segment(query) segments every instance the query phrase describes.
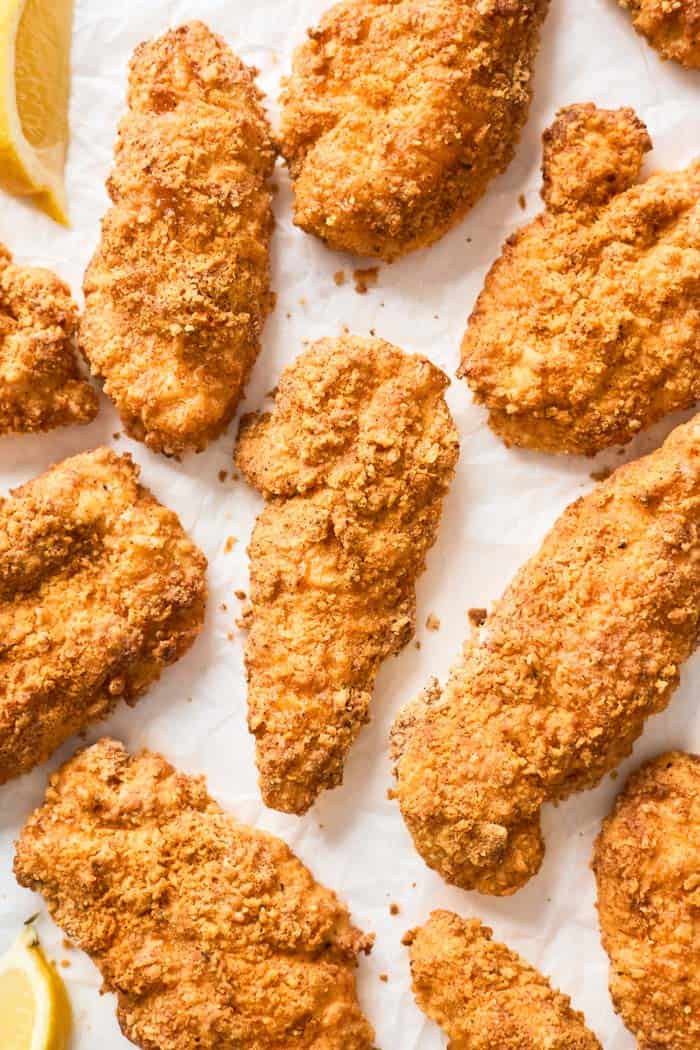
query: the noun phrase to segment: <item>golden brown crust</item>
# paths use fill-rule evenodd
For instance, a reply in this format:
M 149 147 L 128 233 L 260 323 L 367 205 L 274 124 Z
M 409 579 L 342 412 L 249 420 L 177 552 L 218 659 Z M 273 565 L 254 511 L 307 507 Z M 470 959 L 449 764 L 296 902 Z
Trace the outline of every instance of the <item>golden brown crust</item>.
M 700 69 L 700 0 L 619 0 L 622 6 L 629 10 L 632 14 L 635 27 L 660 54 L 663 58 L 674 60 L 691 69 Z
M 488 893 L 511 894 L 537 872 L 544 850 L 539 823 L 540 806 L 593 786 L 629 753 L 648 716 L 665 708 L 678 683 L 681 663 L 695 650 L 700 622 L 700 416 L 674 431 L 659 451 L 621 468 L 563 513 L 536 554 L 523 566 L 480 630 L 468 640 L 444 690 L 435 685 L 400 714 L 392 733 L 400 806 L 416 845 L 427 863 L 455 885 Z
M 464 920 L 449 911 L 434 911 L 424 926 L 410 932 L 403 941 L 410 946 L 411 969 L 414 995 L 420 1008 L 445 1031 L 449 1039 L 448 1050 L 591 1050 L 601 1050 L 601 1044 L 587 1028 L 582 1014 L 572 1008 L 569 997 L 552 988 L 549 980 L 504 945 L 492 940 L 492 931 L 477 920 Z
M 245 419 L 236 452 L 237 465 L 268 502 L 255 527 L 250 547 L 252 600 L 246 658 L 249 681 L 249 727 L 256 736 L 262 793 L 268 806 L 303 813 L 322 789 L 340 784 L 346 753 L 366 720 L 375 677 L 382 659 L 399 652 L 415 629 L 415 583 L 436 536 L 442 505 L 458 456 L 458 437 L 443 395 L 449 380 L 424 357 L 409 355 L 381 340 L 349 337 L 319 341 L 282 374 L 273 415 Z
M 70 736 L 107 715 L 121 698 L 131 705 L 169 664 L 177 660 L 192 645 L 202 626 L 206 596 L 206 559 L 185 534 L 175 514 L 161 505 L 138 481 L 139 472 L 128 455 L 119 457 L 106 447 L 68 459 L 16 490 L 0 505 L 0 784 L 42 762 Z
M 73 341 L 77 324 L 77 308 L 66 285 L 46 269 L 22 268 L 12 264 L 10 253 L 0 244 L 0 434 L 39 432 L 66 425 L 88 423 L 97 415 L 98 398 L 86 380 L 81 377 Z
M 593 454 L 606 447 L 623 443 L 670 411 L 692 405 L 700 396 L 700 371 L 697 352 L 700 336 L 700 161 L 679 172 L 658 174 L 634 186 L 651 141 L 643 124 L 630 109 L 606 111 L 589 104 L 562 109 L 544 138 L 544 212 L 509 239 L 487 277 L 463 339 L 460 375 L 466 377 L 477 401 L 489 409 L 489 424 L 505 443 L 548 452 Z
M 118 994 L 117 1015 L 125 1037 L 146 1050 L 370 1050 L 373 1034 L 357 1003 L 354 973 L 358 951 L 369 951 L 372 941 L 351 925 L 347 910 L 332 892 L 319 885 L 280 839 L 235 822 L 208 796 L 203 779 L 178 774 L 160 755 L 144 751 L 132 758 L 116 741 L 104 740 L 74 757 L 51 779 L 45 802 L 26 823 L 17 846 L 14 871 L 21 884 L 43 893 L 52 916 L 74 943 L 89 953 L 104 978 L 104 989 Z
M 610 988 L 615 1007 L 637 1040 L 640 1050 L 696 1050 L 700 1043 L 700 756 L 671 751 L 645 764 L 630 780 L 616 802 L 613 813 L 605 821 L 595 847 L 593 865 L 598 887 L 598 907 L 603 943 L 611 961 Z
M 374 0 L 347 0 L 332 7 L 295 53 L 292 74 L 283 85 L 281 144 L 295 184 L 295 223 L 335 248 L 390 261 L 407 252 L 433 243 L 457 223 L 481 196 L 491 178 L 508 167 L 529 108 L 532 91 L 532 68 L 549 0 Z
M 129 91 L 129 111 L 120 125 L 115 167 L 108 184 L 113 206 L 103 221 L 101 243 L 85 277 L 86 312 L 81 324 L 80 345 L 94 372 L 105 379 L 105 391 L 114 399 L 128 433 L 155 450 L 178 456 L 187 449 L 202 450 L 232 419 L 260 344 L 262 328 L 273 301 L 269 288 L 269 247 L 272 228 L 271 193 L 265 182 L 272 172 L 275 158 L 270 129 L 250 70 L 203 23 L 193 22 L 139 47 L 132 58 Z

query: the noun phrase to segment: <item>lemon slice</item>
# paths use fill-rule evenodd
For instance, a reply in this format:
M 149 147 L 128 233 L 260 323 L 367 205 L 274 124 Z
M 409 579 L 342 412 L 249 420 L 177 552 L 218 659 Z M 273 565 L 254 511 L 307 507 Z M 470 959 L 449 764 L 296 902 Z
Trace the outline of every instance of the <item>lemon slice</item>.
M 63 1050 L 67 1047 L 71 1024 L 70 1007 L 63 982 L 43 954 L 35 931 L 29 926 L 20 936 L 11 949 L 0 960 L 0 1047 L 4 1050 Z
M 64 171 L 68 142 L 68 106 L 70 90 L 70 55 L 72 28 L 73 0 L 0 0 L 0 185 L 14 194 L 36 196 L 38 204 L 55 220 L 67 225 L 67 204 L 64 181 Z

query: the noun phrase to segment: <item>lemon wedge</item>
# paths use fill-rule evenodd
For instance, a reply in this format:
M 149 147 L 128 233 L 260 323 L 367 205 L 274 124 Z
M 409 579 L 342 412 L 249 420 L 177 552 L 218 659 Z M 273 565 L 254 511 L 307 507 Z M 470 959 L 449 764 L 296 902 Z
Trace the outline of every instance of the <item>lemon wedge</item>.
M 70 1007 L 63 982 L 43 954 L 36 933 L 28 926 L 12 947 L 0 960 L 0 1047 L 4 1050 L 63 1050 L 67 1047 L 71 1024 Z
M 73 0 L 0 0 L 0 185 L 14 194 L 35 196 L 39 205 L 53 218 L 64 225 L 68 224 L 64 172 L 68 141 L 68 106 L 70 91 L 70 57 L 73 9 Z

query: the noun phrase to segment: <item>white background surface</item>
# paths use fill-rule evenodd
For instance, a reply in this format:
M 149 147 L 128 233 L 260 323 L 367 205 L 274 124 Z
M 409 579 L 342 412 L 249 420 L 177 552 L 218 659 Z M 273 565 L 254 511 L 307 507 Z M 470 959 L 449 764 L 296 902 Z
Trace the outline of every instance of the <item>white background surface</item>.
M 574 999 L 607 1050 L 631 1050 L 635 1043 L 612 1012 L 607 991 L 607 962 L 599 943 L 589 862 L 592 841 L 622 779 L 544 812 L 547 855 L 540 874 L 512 899 L 497 900 L 448 888 L 415 854 L 396 805 L 385 798 L 391 781 L 386 738 L 395 711 L 421 689 L 430 675 L 445 676 L 467 631 L 466 610 L 494 600 L 566 504 L 592 486 L 591 470 L 622 460 L 615 450 L 594 461 L 553 458 L 504 450 L 487 429 L 464 384 L 456 380 L 448 395 L 463 441 L 460 465 L 418 595 L 420 652 L 412 645 L 381 669 L 371 721 L 352 751 L 343 787 L 324 796 L 302 820 L 265 810 L 257 792 L 252 739 L 245 728 L 246 700 L 236 589 L 247 589 L 246 543 L 261 502 L 242 480 L 219 482 L 219 470 L 230 470 L 235 426 L 204 454 L 177 465 L 113 434 L 122 429 L 106 398 L 92 426 L 0 441 L 0 489 L 31 478 L 62 457 L 105 442 L 131 451 L 158 497 L 178 511 L 185 526 L 210 559 L 210 598 L 206 628 L 193 650 L 133 710 L 121 709 L 87 739 L 109 732 L 134 748 L 155 747 L 183 770 L 206 774 L 211 792 L 233 815 L 283 836 L 319 878 L 349 902 L 356 924 L 377 934 L 375 951 L 360 967 L 360 994 L 382 1050 L 438 1050 L 445 1038 L 413 1005 L 402 934 L 440 905 L 481 918 Z M 539 210 L 540 135 L 560 105 L 591 100 L 603 106 L 633 105 L 648 125 L 656 146 L 647 168 L 679 167 L 693 159 L 700 146 L 700 76 L 660 62 L 612 0 L 555 0 L 545 28 L 536 74 L 534 105 L 515 162 L 465 221 L 436 246 L 380 271 L 378 286 L 361 297 L 354 290 L 350 272 L 362 262 L 334 254 L 292 226 L 287 176 L 279 167 L 274 267 L 278 306 L 269 322 L 244 409 L 259 408 L 282 368 L 300 352 L 303 341 L 338 333 L 344 324 L 360 335 L 375 332 L 410 351 L 421 351 L 454 376 L 464 324 L 485 273 L 507 234 Z M 194 16 L 207 20 L 260 74 L 275 122 L 279 76 L 288 69 L 292 50 L 327 5 L 322 0 L 77 0 L 71 142 L 68 175 L 73 229 L 64 231 L 27 205 L 0 195 L 0 237 L 20 261 L 55 268 L 79 295 L 83 270 L 96 244 L 117 120 L 123 110 L 127 59 L 138 42 Z M 48 772 L 74 752 L 73 740 L 44 767 L 0 790 L 0 952 L 12 941 L 23 919 L 40 909 L 38 928 L 51 957 L 71 962 L 64 973 L 78 1020 L 73 1050 L 119 1050 L 128 1046 L 115 1021 L 112 996 L 98 997 L 99 975 L 84 954 L 65 949 L 40 900 L 16 886 L 11 872 L 14 840 L 27 814 L 42 798 Z M 700 669 L 697 659 L 684 668 L 682 684 L 668 711 L 652 721 L 621 774 L 668 746 L 700 749 L 700 719 L 694 702 Z M 643 436 L 626 456 L 655 447 L 676 419 Z M 443 624 L 436 634 L 423 627 L 431 611 Z M 332 274 L 343 268 L 347 285 L 336 288 Z M 224 551 L 229 535 L 239 540 L 230 554 Z M 526 212 L 517 203 L 524 192 Z

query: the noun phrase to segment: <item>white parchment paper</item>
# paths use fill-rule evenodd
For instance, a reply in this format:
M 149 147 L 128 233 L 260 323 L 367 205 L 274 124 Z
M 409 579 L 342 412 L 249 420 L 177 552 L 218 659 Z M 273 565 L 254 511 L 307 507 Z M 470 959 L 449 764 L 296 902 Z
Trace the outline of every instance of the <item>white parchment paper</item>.
M 690 660 L 669 710 L 652 721 L 617 780 L 543 813 L 548 852 L 540 874 L 511 899 L 499 900 L 448 888 L 415 853 L 396 806 L 385 798 L 391 780 L 386 741 L 393 714 L 435 674 L 444 678 L 467 632 L 466 610 L 493 601 L 565 506 L 592 486 L 591 472 L 656 447 L 678 417 L 645 434 L 622 457 L 615 450 L 591 462 L 508 451 L 490 434 L 465 385 L 456 380 L 448 395 L 462 438 L 461 462 L 418 595 L 420 651 L 413 644 L 381 669 L 371 721 L 351 753 L 343 787 L 325 795 L 302 820 L 265 810 L 258 795 L 251 737 L 247 733 L 241 633 L 234 624 L 241 608 L 233 590 L 247 590 L 246 543 L 262 501 L 242 480 L 231 479 L 235 426 L 204 454 L 174 464 L 123 438 L 117 415 L 105 398 L 92 426 L 0 441 L 0 491 L 31 478 L 59 459 L 104 442 L 132 452 L 155 494 L 179 513 L 184 525 L 209 558 L 210 598 L 206 628 L 192 651 L 133 710 L 121 709 L 87 739 L 109 732 L 131 748 L 155 748 L 183 770 L 206 774 L 211 793 L 236 817 L 282 836 L 317 875 L 348 902 L 357 925 L 378 935 L 373 955 L 360 965 L 360 994 L 382 1050 L 437 1050 L 445 1039 L 412 1002 L 403 933 L 439 906 L 480 917 L 573 998 L 607 1050 L 632 1050 L 635 1042 L 612 1012 L 607 989 L 607 961 L 599 942 L 589 861 L 594 835 L 625 775 L 645 758 L 669 747 L 700 749 L 700 721 L 696 701 L 700 663 Z M 603 106 L 633 105 L 648 126 L 656 146 L 647 169 L 684 166 L 700 151 L 700 76 L 662 62 L 636 33 L 614 0 L 553 0 L 538 59 L 534 105 L 515 161 L 463 223 L 434 247 L 380 270 L 378 285 L 360 297 L 350 275 L 361 262 L 335 254 L 292 226 L 287 174 L 279 168 L 273 279 L 278 298 L 243 410 L 260 408 L 283 367 L 301 351 L 304 342 L 348 329 L 362 335 L 371 330 L 410 351 L 421 351 L 453 376 L 464 325 L 485 273 L 507 235 L 539 210 L 540 135 L 560 105 L 591 100 Z M 0 195 L 0 236 L 21 262 L 48 266 L 65 277 L 79 297 L 83 271 L 97 240 L 117 120 L 124 109 L 126 62 L 137 43 L 194 16 L 205 20 L 257 68 L 274 118 L 280 76 L 289 69 L 291 52 L 327 4 L 318 0 L 77 0 L 73 54 L 72 139 L 68 170 L 72 230 L 62 230 L 27 204 Z M 41 801 L 48 773 L 75 750 L 72 740 L 41 769 L 0 789 L 0 953 L 10 944 L 23 920 L 39 909 L 38 929 L 51 958 L 70 963 L 62 970 L 76 1011 L 74 1050 L 121 1050 L 129 1045 L 117 1028 L 112 996 L 99 997 L 99 974 L 84 954 L 65 948 L 40 899 L 16 886 L 12 873 L 13 842 L 27 814 Z M 424 628 L 429 612 L 442 622 L 438 632 Z M 349 279 L 339 288 L 332 275 L 342 268 Z

